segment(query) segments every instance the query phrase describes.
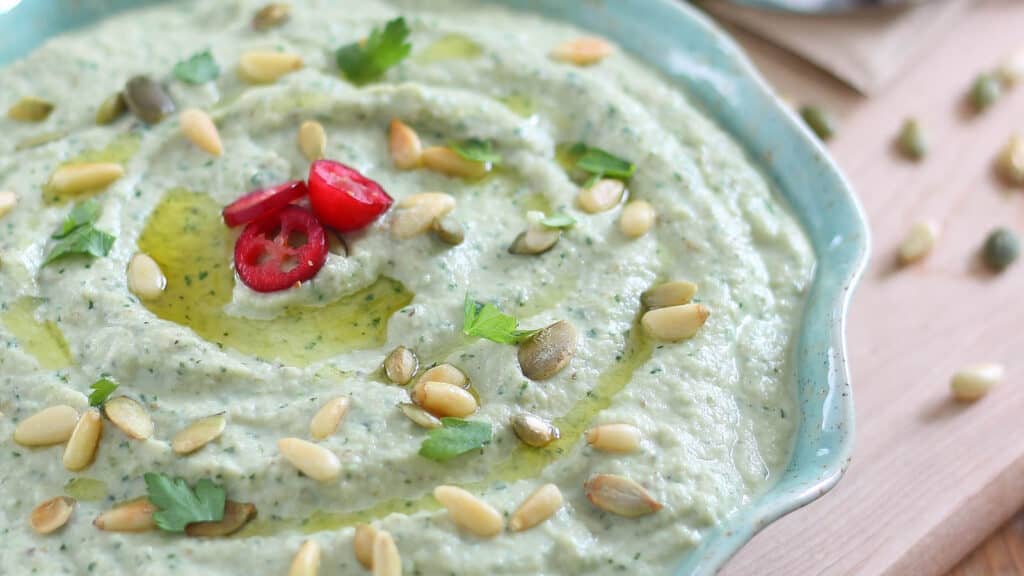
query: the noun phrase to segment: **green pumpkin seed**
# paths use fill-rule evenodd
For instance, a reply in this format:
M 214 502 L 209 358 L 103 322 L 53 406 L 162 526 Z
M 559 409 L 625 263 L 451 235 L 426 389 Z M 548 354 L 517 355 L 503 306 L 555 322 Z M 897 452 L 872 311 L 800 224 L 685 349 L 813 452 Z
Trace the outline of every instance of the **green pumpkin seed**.
M 836 129 L 834 119 L 825 111 L 815 106 L 802 106 L 799 112 L 801 117 L 810 129 L 823 141 L 828 141 L 834 136 Z
M 983 258 L 987 266 L 995 272 L 1001 272 L 1007 268 L 1018 258 L 1020 251 L 1020 243 L 1016 234 L 1007 228 L 999 228 L 990 233 L 983 247 Z
M 900 152 L 909 159 L 915 161 L 919 161 L 923 159 L 927 152 L 927 145 L 922 131 L 920 125 L 916 119 L 911 118 L 906 120 L 900 132 L 897 142 Z
M 122 93 L 119 92 L 108 97 L 100 104 L 95 117 L 95 121 L 97 125 L 106 125 L 110 124 L 120 117 L 127 109 L 127 107 Z
M 994 74 L 988 73 L 984 73 L 977 78 L 972 86 L 970 97 L 973 105 L 976 111 L 980 112 L 985 110 L 994 104 L 1002 95 L 1002 84 Z
M 44 121 L 50 114 L 54 110 L 55 106 L 51 103 L 41 99 L 33 97 L 24 97 L 9 108 L 8 113 L 8 117 L 13 120 L 20 122 L 25 122 L 36 123 Z
M 124 91 L 124 99 L 129 109 L 140 119 L 149 124 L 155 124 L 159 122 L 165 117 L 175 111 L 175 104 L 162 85 L 147 76 L 137 76 L 129 80 Z

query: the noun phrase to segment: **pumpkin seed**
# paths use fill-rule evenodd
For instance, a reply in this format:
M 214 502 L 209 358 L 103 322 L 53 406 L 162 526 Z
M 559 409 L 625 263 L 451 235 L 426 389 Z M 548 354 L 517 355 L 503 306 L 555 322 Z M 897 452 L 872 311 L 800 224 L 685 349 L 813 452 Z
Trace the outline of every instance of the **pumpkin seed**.
M 513 430 L 518 438 L 524 443 L 530 446 L 537 447 L 543 447 L 548 445 L 556 440 L 560 438 L 560 432 L 558 428 L 551 423 L 544 419 L 532 414 L 523 412 L 513 417 L 512 422 Z
M 353 542 L 354 552 L 357 559 L 366 569 L 372 570 L 374 565 L 374 542 L 378 532 L 372 525 L 366 524 L 361 524 L 356 526 Z
M 42 410 L 20 422 L 15 429 L 13 439 L 17 444 L 27 447 L 38 447 L 54 445 L 64 443 L 72 436 L 79 419 L 78 412 L 72 407 L 65 405 L 57 405 Z
M 997 171 L 1007 184 L 1013 186 L 1024 186 L 1024 139 L 1019 135 L 1013 135 L 1001 152 L 997 160 L 996 167 Z
M 179 116 L 180 127 L 185 137 L 197 147 L 213 156 L 218 157 L 223 154 L 223 145 L 217 128 L 211 117 L 203 111 L 192 107 L 181 112 Z
M 314 416 L 310 423 L 310 435 L 315 440 L 321 440 L 325 439 L 336 432 L 348 410 L 351 402 L 348 397 L 338 397 L 327 402 Z
M 85 163 L 64 165 L 57 168 L 51 176 L 48 185 L 54 192 L 60 195 L 72 196 L 104 188 L 120 178 L 124 175 L 124 168 L 118 163 L 100 162 L 102 163 Z
M 432 367 L 421 374 L 417 381 L 418 383 L 430 381 L 439 382 L 444 382 L 464 388 L 468 388 L 469 384 L 468 378 L 465 373 L 451 364 L 447 363 L 443 363 Z
M 643 293 L 642 298 L 642 303 L 649 309 L 688 304 L 696 294 L 698 290 L 698 286 L 692 282 L 684 281 L 671 281 L 654 287 Z
M 628 202 L 624 207 L 619 222 L 620 231 L 626 236 L 630 238 L 638 238 L 646 234 L 654 225 L 656 221 L 657 214 L 653 206 L 644 200 Z
M 184 532 L 190 537 L 215 538 L 228 536 L 240 530 L 251 520 L 257 516 L 257 507 L 251 503 L 244 503 L 226 500 L 222 521 L 194 522 L 187 525 Z
M 301 124 L 297 133 L 298 146 L 304 157 L 311 162 L 324 158 L 326 147 L 326 134 L 324 128 L 320 123 L 313 121 L 306 121 Z
M 12 120 L 20 122 L 36 123 L 44 121 L 51 114 L 55 107 L 52 103 L 35 97 L 24 97 L 9 108 L 7 115 Z
M 134 439 L 148 439 L 154 433 L 154 424 L 151 418 L 142 405 L 133 399 L 123 396 L 119 396 L 104 402 L 103 407 L 103 412 L 110 421 L 125 434 Z
M 984 261 L 989 268 L 996 272 L 1001 272 L 1007 268 L 1018 258 L 1020 251 L 1020 243 L 1016 234 L 1007 228 L 999 228 L 990 233 L 985 242 L 982 253 Z
M 476 400 L 472 394 L 459 386 L 447 382 L 421 381 L 414 387 L 412 394 L 413 401 L 430 413 L 438 417 L 464 417 L 473 414 L 478 408 Z
M 463 244 L 465 237 L 465 231 L 461 224 L 453 215 L 449 214 L 439 219 L 435 219 L 432 225 L 432 229 L 435 235 L 440 241 L 453 246 Z
M 239 72 L 243 79 L 249 82 L 261 84 L 274 82 L 281 77 L 303 67 L 303 60 L 299 55 L 282 52 L 270 51 L 251 51 L 243 54 L 240 59 L 239 66 Z
M 452 521 L 458 526 L 480 537 L 493 537 L 502 531 L 502 517 L 492 506 L 460 487 L 443 485 L 435 488 L 433 495 L 447 510 Z
M 385 531 L 378 531 L 374 538 L 373 545 L 372 563 L 373 576 L 401 576 L 402 572 L 402 564 L 399 552 L 391 534 Z
M 127 106 L 122 91 L 107 97 L 100 105 L 97 110 L 94 122 L 98 125 L 110 125 L 127 111 Z
M 284 458 L 305 475 L 320 482 L 327 482 L 335 479 L 340 475 L 341 467 L 338 457 L 331 451 L 318 445 L 296 438 L 284 438 L 278 441 L 278 448 Z
M 220 437 L 226 427 L 227 421 L 225 413 L 217 414 L 198 419 L 176 434 L 172 440 L 172 448 L 176 454 L 187 455 L 197 451 L 209 443 Z
M 585 434 L 588 444 L 595 449 L 606 452 L 623 453 L 634 452 L 640 448 L 641 432 L 637 427 L 627 424 L 604 424 L 588 429 Z
M 1003 366 L 998 364 L 978 364 L 962 368 L 955 373 L 951 382 L 951 389 L 956 399 L 963 401 L 975 401 L 987 394 L 989 390 L 1001 382 L 1006 374 Z
M 457 177 L 474 180 L 484 177 L 490 170 L 489 164 L 465 159 L 453 150 L 446 147 L 431 147 L 422 151 L 421 158 L 422 164 L 429 169 L 453 177 Z
M 413 169 L 420 165 L 423 150 L 419 137 L 413 129 L 398 119 L 392 119 L 389 128 L 389 147 L 390 153 L 396 167 L 403 170 Z
M 537 255 L 545 253 L 555 246 L 561 237 L 561 230 L 546 227 L 538 223 L 531 223 L 526 230 L 518 235 L 509 248 L 509 253 L 520 255 Z
M 625 192 L 625 184 L 619 180 L 602 178 L 589 187 L 580 190 L 577 201 L 581 209 L 590 214 L 594 214 L 607 211 L 619 204 Z
M 804 122 L 819 139 L 823 141 L 828 141 L 833 137 L 836 131 L 835 121 L 829 113 L 822 109 L 815 106 L 808 105 L 800 108 L 799 113 Z
M 919 161 L 923 159 L 927 152 L 927 144 L 925 140 L 923 132 L 918 121 L 914 117 L 906 120 L 899 134 L 897 141 L 898 148 L 905 157 L 914 161 Z
M 561 44 L 552 50 L 550 56 L 555 60 L 581 66 L 588 66 L 598 63 L 614 53 L 614 46 L 604 39 L 595 37 L 582 37 Z
M 545 484 L 532 493 L 514 512 L 509 521 L 509 527 L 511 531 L 517 532 L 529 529 L 543 522 L 552 516 L 562 507 L 563 501 L 562 494 L 555 484 Z
M 156 261 L 146 254 L 139 252 L 132 256 L 127 269 L 128 289 L 141 300 L 155 300 L 162 295 L 166 287 L 166 278 Z
M 518 361 L 523 375 L 532 380 L 545 380 L 552 377 L 566 367 L 575 355 L 577 343 L 577 332 L 574 326 L 567 321 L 562 320 L 542 329 L 520 344 L 518 350 Z
M 663 507 L 660 503 L 653 499 L 645 489 L 633 480 L 622 476 L 607 474 L 597 474 L 589 478 L 584 485 L 584 491 L 587 498 L 599 509 L 624 517 L 638 517 L 656 512 Z
M 412 380 L 418 367 L 418 359 L 415 353 L 411 350 L 403 346 L 398 346 L 388 354 L 384 362 L 383 366 L 386 377 L 392 382 L 399 385 L 405 385 Z
M 128 81 L 123 92 L 125 103 L 135 116 L 147 124 L 157 124 L 165 117 L 173 113 L 176 108 L 174 102 L 163 86 L 148 76 L 135 76 Z
M 89 409 L 79 419 L 71 436 L 68 440 L 63 457 L 63 463 L 66 469 L 73 471 L 79 471 L 85 469 L 93 462 L 102 432 L 102 420 L 98 411 L 94 409 Z
M 34 508 L 30 517 L 30 526 L 36 534 L 44 535 L 54 532 L 64 526 L 70 518 L 75 505 L 75 500 L 69 497 L 61 496 L 43 502 Z
M 909 265 L 922 259 L 931 252 L 937 240 L 939 231 L 938 227 L 934 222 L 928 221 L 923 221 L 914 224 L 901 243 L 899 247 L 899 257 L 902 264 Z
M 18 198 L 14 192 L 4 190 L 0 190 L 0 218 L 1 218 L 11 212 L 17 206 Z
M 302 545 L 294 556 L 289 569 L 288 576 L 317 576 L 320 567 L 322 554 L 320 545 L 314 540 L 307 540 Z
M 689 304 L 659 308 L 645 312 L 641 319 L 641 323 L 647 335 L 657 340 L 674 342 L 692 338 L 704 324 L 710 315 L 710 310 L 702 304 L 691 303 Z
M 977 112 L 981 112 L 987 109 L 997 102 L 1002 95 L 1003 89 L 1002 84 L 997 76 L 991 73 L 983 73 L 977 77 L 972 86 L 970 96 L 972 104 Z
M 430 429 L 442 427 L 442 421 L 414 403 L 400 403 L 399 407 L 403 414 L 416 424 L 424 428 Z
M 261 31 L 281 26 L 289 20 L 291 11 L 290 5 L 285 3 L 279 3 L 275 2 L 266 4 L 254 14 L 252 21 L 252 27 L 257 30 Z
M 94 526 L 101 530 L 115 532 L 145 532 L 157 528 L 153 516 L 158 509 L 148 500 L 144 498 L 118 506 L 99 515 L 93 522 Z

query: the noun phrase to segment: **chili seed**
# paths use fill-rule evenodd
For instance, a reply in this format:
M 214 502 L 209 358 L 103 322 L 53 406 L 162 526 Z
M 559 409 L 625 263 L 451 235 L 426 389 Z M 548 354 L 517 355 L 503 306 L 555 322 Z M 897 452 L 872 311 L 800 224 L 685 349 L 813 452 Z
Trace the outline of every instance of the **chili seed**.
M 834 136 L 836 129 L 834 120 L 831 115 L 822 109 L 815 106 L 805 105 L 799 111 L 801 117 L 808 127 L 823 141 L 828 141 Z
M 1020 243 L 1017 235 L 1012 231 L 1006 228 L 998 228 L 990 233 L 985 242 L 983 249 L 983 258 L 987 266 L 995 272 L 1001 272 L 1007 268 L 1018 258 L 1020 251 Z
M 911 118 L 905 121 L 898 137 L 897 143 L 900 151 L 907 158 L 914 161 L 919 161 L 923 159 L 927 152 L 927 144 L 918 120 Z

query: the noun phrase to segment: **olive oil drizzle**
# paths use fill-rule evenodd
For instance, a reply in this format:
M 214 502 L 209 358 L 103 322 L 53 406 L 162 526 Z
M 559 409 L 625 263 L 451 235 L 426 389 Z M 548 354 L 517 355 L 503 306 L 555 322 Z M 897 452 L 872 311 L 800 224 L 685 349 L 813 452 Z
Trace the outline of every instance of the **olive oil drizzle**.
M 23 297 L 15 301 L 4 311 L 0 315 L 0 319 L 8 330 L 15 336 L 21 349 L 33 356 L 43 369 L 56 370 L 69 367 L 73 362 L 71 351 L 58 325 L 52 321 L 40 321 L 35 318 L 35 312 L 41 303 L 41 298 Z

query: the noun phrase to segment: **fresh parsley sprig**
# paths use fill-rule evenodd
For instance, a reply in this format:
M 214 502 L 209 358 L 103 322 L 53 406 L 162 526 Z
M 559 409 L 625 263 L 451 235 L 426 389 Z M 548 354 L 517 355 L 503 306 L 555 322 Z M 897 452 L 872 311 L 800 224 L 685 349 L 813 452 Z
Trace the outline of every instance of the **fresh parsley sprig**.
M 195 85 L 202 84 L 216 79 L 220 73 L 220 69 L 214 58 L 209 50 L 205 50 L 175 64 L 173 71 L 174 76 L 183 82 Z
M 577 142 L 569 151 L 570 156 L 574 159 L 573 168 L 577 169 L 591 175 L 591 181 L 606 177 L 626 181 L 635 173 L 636 165 L 628 160 L 616 156 L 600 148 L 589 146 L 582 142 Z
M 505 314 L 493 304 L 477 302 L 467 293 L 464 303 L 464 316 L 463 331 L 466 335 L 479 337 L 503 344 L 517 344 L 536 333 L 539 330 L 518 330 L 518 321 L 515 317 Z
M 107 378 L 101 378 L 92 384 L 90 387 L 92 391 L 88 398 L 90 406 L 95 407 L 101 406 L 118 387 L 117 383 Z
M 108 233 L 98 229 L 94 225 L 100 214 L 100 206 L 95 200 L 91 199 L 78 204 L 71 209 L 60 227 L 51 237 L 57 241 L 52 245 L 43 262 L 44 266 L 67 256 L 78 255 L 84 255 L 96 257 L 107 256 L 116 238 Z
M 164 531 L 175 532 L 184 532 L 187 525 L 196 522 L 219 521 L 223 519 L 226 502 L 225 488 L 208 479 L 202 479 L 197 482 L 194 489 L 182 478 L 174 478 L 158 473 L 145 473 L 144 477 L 150 502 L 159 509 L 153 516 L 157 526 Z
M 442 418 L 442 427 L 431 430 L 427 439 L 422 442 L 419 454 L 424 457 L 439 462 L 444 462 L 462 454 L 482 447 L 491 441 L 492 433 L 492 425 L 487 422 L 473 421 L 456 418 Z
M 335 52 L 336 63 L 346 78 L 356 84 L 365 84 L 380 79 L 387 69 L 399 63 L 411 53 L 412 45 L 407 41 L 410 31 L 404 18 L 400 17 L 387 22 L 383 30 L 375 27 L 364 42 L 352 43 L 341 47 Z
M 467 160 L 483 163 L 489 163 L 493 165 L 499 165 L 502 161 L 502 156 L 494 150 L 494 145 L 492 141 L 474 138 L 470 138 L 459 142 L 452 143 L 450 146 L 458 155 Z

